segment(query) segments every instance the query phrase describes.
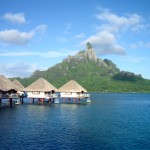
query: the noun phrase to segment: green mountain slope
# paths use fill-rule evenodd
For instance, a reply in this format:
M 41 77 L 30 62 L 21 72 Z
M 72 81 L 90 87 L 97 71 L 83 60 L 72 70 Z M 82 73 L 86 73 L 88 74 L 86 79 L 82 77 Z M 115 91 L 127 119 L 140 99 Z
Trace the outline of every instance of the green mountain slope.
M 136 75 L 133 73 L 122 71 L 119 70 L 115 64 L 111 61 L 107 59 L 103 60 L 97 57 L 90 43 L 87 43 L 87 45 L 86 50 L 79 51 L 75 56 L 69 56 L 60 63 L 55 65 L 54 66 L 49 68 L 45 71 L 35 71 L 31 77 L 29 78 L 22 78 L 24 79 L 18 78 L 18 80 L 25 86 L 26 86 L 30 84 L 34 81 L 41 77 L 45 78 L 46 79 L 51 83 L 58 88 L 70 80 L 73 79 L 75 80 L 89 91 L 94 92 L 150 92 L 150 80 L 147 80 L 143 79 L 141 75 Z

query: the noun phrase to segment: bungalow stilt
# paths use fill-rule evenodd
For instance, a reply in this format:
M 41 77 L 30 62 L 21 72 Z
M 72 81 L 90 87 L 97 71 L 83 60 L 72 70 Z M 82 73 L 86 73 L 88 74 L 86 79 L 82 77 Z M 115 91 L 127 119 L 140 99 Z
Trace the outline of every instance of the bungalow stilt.
M 32 103 L 34 103 L 34 98 L 32 98 Z
M 0 99 L 0 106 L 2 106 L 2 99 Z
M 42 104 L 44 104 L 44 98 L 42 98 Z
M 78 100 L 79 104 L 80 102 L 80 97 Z
M 10 98 L 9 101 L 10 103 L 10 107 L 12 107 L 12 98 Z
M 40 104 L 40 97 L 38 100 L 38 104 Z
M 21 99 L 21 104 L 25 103 L 24 102 L 24 99 L 22 97 Z

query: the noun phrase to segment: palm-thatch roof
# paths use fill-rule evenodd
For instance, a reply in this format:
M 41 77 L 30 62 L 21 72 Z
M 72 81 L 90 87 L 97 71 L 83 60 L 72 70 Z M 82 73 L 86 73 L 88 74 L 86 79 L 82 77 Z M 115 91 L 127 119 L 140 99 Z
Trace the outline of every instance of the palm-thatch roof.
M 19 90 L 20 91 L 24 91 L 24 86 L 16 79 L 12 81 Z
M 71 80 L 58 89 L 59 92 L 83 92 L 81 91 L 86 92 L 88 91 L 85 89 L 79 84 L 75 81 L 73 80 Z
M 15 90 L 15 91 L 19 90 L 17 88 L 12 81 L 5 77 L 6 76 L 0 75 L 0 90 L 3 91 Z
M 42 78 L 41 78 L 37 80 L 27 87 L 26 86 L 25 91 L 33 91 L 44 92 L 57 91 L 57 89 L 51 84 L 46 80 Z

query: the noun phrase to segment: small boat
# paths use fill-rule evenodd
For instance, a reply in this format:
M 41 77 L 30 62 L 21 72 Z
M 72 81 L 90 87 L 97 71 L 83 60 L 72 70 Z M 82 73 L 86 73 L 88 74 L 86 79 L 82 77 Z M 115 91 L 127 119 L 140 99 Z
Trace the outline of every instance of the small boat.
M 91 101 L 89 97 L 87 100 L 87 103 L 91 103 Z
M 56 98 L 54 101 L 55 104 L 59 104 L 59 100 Z
M 21 104 L 20 99 L 17 99 L 15 103 L 16 105 L 20 105 Z

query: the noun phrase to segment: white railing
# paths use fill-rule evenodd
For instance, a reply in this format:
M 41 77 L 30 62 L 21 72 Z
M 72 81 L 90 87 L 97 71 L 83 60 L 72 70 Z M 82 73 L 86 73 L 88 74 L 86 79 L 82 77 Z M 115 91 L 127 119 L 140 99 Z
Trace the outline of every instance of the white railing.
M 86 93 L 82 93 L 84 94 L 78 94 L 76 95 L 80 98 L 89 98 L 90 96 L 90 94 Z
M 54 93 L 55 94 L 47 94 L 45 95 L 47 99 L 48 98 L 58 98 L 58 94 Z
M 0 98 L 4 99 L 13 98 L 19 98 L 19 95 L 15 93 L 11 93 L 13 94 L 0 94 Z
M 91 95 L 87 93 L 85 94 L 84 95 L 85 98 L 89 98 L 90 96 Z
M 19 94 L 11 94 L 10 93 L 9 98 L 19 98 Z
M 8 98 L 9 98 L 9 95 L 7 94 L 0 94 L 0 98 L 5 98 L 3 99 Z

